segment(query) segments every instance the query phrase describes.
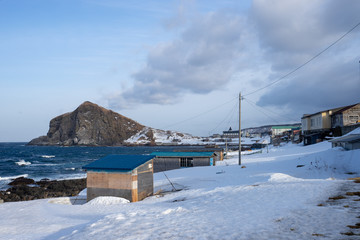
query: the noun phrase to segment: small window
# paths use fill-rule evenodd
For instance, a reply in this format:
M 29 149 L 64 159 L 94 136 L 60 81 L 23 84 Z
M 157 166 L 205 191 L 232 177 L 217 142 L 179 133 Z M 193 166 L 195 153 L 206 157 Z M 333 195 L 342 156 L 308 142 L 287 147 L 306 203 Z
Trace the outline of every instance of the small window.
M 180 158 L 180 167 L 193 167 L 193 158 Z
M 358 121 L 359 120 L 359 116 L 349 116 L 349 121 L 354 122 Z
M 315 125 L 315 119 L 311 119 L 311 127 L 314 127 Z

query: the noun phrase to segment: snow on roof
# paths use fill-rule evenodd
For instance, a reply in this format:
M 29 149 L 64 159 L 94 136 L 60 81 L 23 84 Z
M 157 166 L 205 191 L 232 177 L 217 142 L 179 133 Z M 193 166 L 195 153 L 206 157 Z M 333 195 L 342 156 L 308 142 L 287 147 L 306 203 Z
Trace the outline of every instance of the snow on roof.
M 360 127 L 359 127 L 354 130 L 348 133 L 343 136 L 329 140 L 331 142 L 352 142 L 359 141 L 360 139 Z
M 345 136 L 353 134 L 360 134 L 360 127 L 357 128 L 345 135 Z

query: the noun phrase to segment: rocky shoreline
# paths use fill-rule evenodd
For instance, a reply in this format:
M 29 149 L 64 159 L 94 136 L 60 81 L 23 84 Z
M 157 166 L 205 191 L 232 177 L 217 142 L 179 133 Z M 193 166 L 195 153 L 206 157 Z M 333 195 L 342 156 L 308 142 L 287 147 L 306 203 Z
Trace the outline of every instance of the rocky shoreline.
M 61 197 L 74 196 L 78 195 L 82 190 L 86 188 L 86 178 L 80 179 L 59 180 L 55 180 L 43 179 L 39 181 L 35 181 L 29 178 L 20 177 L 15 179 L 9 184 L 11 187 L 4 191 L 0 191 L 0 202 L 8 202 L 23 201 L 40 199 L 49 198 Z

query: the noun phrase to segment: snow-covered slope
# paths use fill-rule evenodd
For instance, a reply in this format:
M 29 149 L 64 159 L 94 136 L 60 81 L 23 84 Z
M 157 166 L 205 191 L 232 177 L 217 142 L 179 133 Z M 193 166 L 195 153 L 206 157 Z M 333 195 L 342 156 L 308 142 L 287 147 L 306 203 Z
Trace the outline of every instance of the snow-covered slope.
M 202 138 L 193 136 L 189 134 L 172 131 L 167 131 L 146 127 L 125 141 L 125 143 L 129 144 L 140 145 L 146 144 L 159 145 L 174 145 L 203 144 Z
M 236 152 L 228 154 L 229 158 L 215 166 L 180 169 L 166 172 L 167 177 L 162 173 L 154 174 L 155 190 L 171 191 L 172 187 L 167 178 L 168 177 L 178 191 L 160 194 L 136 203 L 126 203 L 120 199 L 97 198 L 96 204 L 71 205 L 57 204 L 54 199 L 0 204 L 0 211 L 2 215 L 0 219 L 0 239 L 245 239 L 357 239 L 340 234 L 351 230 L 346 225 L 354 225 L 358 222 L 359 210 L 353 206 L 360 207 L 360 201 L 355 201 L 358 197 L 347 196 L 338 203 L 328 200 L 354 183 L 344 180 L 350 177 L 360 176 L 360 150 L 344 151 L 339 148 L 332 149 L 330 143 L 324 142 L 308 146 L 290 144 L 280 147 L 269 148 L 269 151 L 251 155 L 243 155 L 242 160 L 243 165 L 239 166 Z M 353 233 L 358 233 L 356 229 L 351 229 Z

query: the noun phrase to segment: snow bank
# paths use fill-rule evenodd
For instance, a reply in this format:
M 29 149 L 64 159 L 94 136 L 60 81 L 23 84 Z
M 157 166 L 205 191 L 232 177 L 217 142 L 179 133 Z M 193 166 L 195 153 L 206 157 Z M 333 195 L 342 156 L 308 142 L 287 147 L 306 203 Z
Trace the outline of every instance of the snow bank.
M 118 197 L 104 196 L 100 196 L 102 197 L 98 197 L 88 202 L 87 205 L 109 205 L 122 204 L 129 203 L 130 201 L 126 199 Z

